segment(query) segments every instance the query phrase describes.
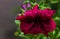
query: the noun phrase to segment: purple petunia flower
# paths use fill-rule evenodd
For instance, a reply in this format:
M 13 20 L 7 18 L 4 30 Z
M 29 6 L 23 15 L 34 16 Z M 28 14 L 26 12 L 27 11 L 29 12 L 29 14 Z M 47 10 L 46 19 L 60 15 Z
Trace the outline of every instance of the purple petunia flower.
M 28 4 L 22 4 L 21 8 L 22 7 L 25 11 L 26 9 L 26 8 L 30 7 L 30 3 L 26 3 Z
M 34 9 L 28 10 L 26 10 L 26 11 L 23 15 L 19 16 L 17 16 L 16 20 L 20 20 L 21 22 L 20 27 L 21 31 L 25 33 L 26 34 L 31 34 L 36 35 L 37 34 L 41 34 L 41 33 L 46 35 L 47 37 L 48 33 L 49 32 L 53 32 L 51 31 L 55 30 L 56 26 L 56 24 L 52 18 L 52 17 L 55 12 L 55 10 L 47 9 L 47 8 L 43 10 L 38 9 L 38 5 L 36 5 L 32 8 Z

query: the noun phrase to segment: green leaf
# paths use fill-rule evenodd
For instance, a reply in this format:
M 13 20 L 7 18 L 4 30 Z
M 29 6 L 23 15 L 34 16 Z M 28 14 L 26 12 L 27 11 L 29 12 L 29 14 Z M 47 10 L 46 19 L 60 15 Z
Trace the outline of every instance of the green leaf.
M 30 39 L 30 38 L 22 33 L 18 35 L 20 36 L 20 37 L 24 39 Z
M 57 16 L 60 17 L 60 6 L 57 10 Z
M 40 1 L 39 3 L 39 7 L 40 6 L 44 5 L 44 3 Z
M 41 0 L 41 2 L 39 2 L 39 9 L 44 9 L 44 4 Z
M 21 32 L 20 27 L 17 27 L 17 30 L 20 34 Z
M 43 35 L 41 35 L 41 38 L 43 39 L 47 39 L 47 37 Z
M 19 20 L 15 20 L 15 22 L 18 26 L 20 23 L 20 21 Z
M 59 2 L 59 0 L 50 0 L 51 3 L 55 3 Z
M 31 7 L 32 7 L 38 3 L 34 2 L 36 3 L 31 2 L 30 5 L 31 3 Z
M 60 30 L 60 18 L 59 17 L 55 17 L 55 19 L 54 19 L 56 23 L 56 27 Z
M 59 31 L 57 27 L 56 28 L 56 29 L 53 33 L 53 38 L 55 39 L 58 34 Z
M 50 5 L 48 4 L 43 3 L 45 2 L 40 1 L 39 4 L 39 9 L 41 9 L 50 8 L 51 10 Z
M 60 39 L 60 37 L 56 38 L 59 39 Z
M 60 20 L 60 18 L 56 16 L 54 19 L 55 20 Z
M 45 2 L 46 4 L 50 3 L 50 0 L 46 0 Z
M 26 36 L 31 39 L 34 39 L 34 36 L 30 34 L 27 34 Z
M 50 5 L 52 9 L 57 11 L 58 8 L 59 10 L 60 5 L 59 1 L 58 3 L 50 3 Z M 56 14 L 57 14 L 57 13 L 56 12 Z
M 37 35 L 36 39 L 40 39 L 41 35 L 42 34 L 37 34 Z
M 17 26 L 17 30 L 19 33 L 20 34 L 21 33 L 20 26 L 20 21 L 19 20 L 15 20 L 16 26 Z
M 57 34 L 56 39 L 60 38 L 60 30 L 58 34 L 57 32 L 58 36 Z

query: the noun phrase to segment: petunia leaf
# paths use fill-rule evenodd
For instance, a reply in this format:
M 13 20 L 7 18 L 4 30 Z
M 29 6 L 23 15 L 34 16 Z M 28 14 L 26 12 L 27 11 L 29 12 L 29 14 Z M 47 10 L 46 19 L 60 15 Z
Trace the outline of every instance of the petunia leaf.
M 20 23 L 20 21 L 19 20 L 15 20 L 15 23 L 19 25 Z
M 58 2 L 58 3 L 50 3 L 50 6 L 53 10 L 56 10 L 56 13 L 58 9 L 60 9 L 60 3 Z M 56 14 L 57 14 L 57 13 Z
M 20 26 L 20 21 L 19 20 L 15 20 L 16 26 L 17 26 L 17 30 L 19 33 L 20 34 L 21 33 Z
M 50 7 L 50 5 L 49 4 L 45 4 L 45 3 L 41 1 L 40 3 L 39 1 L 39 9 L 51 8 Z
M 34 2 L 36 3 L 31 2 L 30 5 L 31 3 L 31 7 L 32 7 L 38 3 Z
M 40 1 L 39 4 L 39 6 L 42 6 L 44 3 Z
M 56 39 L 60 38 L 60 30 L 59 33 L 57 33 Z
M 51 3 L 55 3 L 59 2 L 59 0 L 50 0 Z
M 56 33 L 56 30 L 55 30 L 51 33 L 53 33 L 53 37 Z
M 60 18 L 56 16 L 54 19 L 58 28 L 59 28 L 60 24 Z
M 60 39 L 60 37 L 56 38 L 59 39 Z
M 47 4 L 50 3 L 50 0 L 45 0 L 46 5 Z
M 24 33 L 22 31 L 19 35 L 21 38 L 26 39 L 33 39 L 34 37 L 34 36 L 30 34 L 24 35 Z
M 22 31 L 19 35 L 19 37 L 20 37 L 24 39 L 29 39 L 26 35 L 25 36 L 23 32 Z
M 57 10 L 57 16 L 60 17 L 60 6 Z
M 41 0 L 39 3 L 39 8 L 44 7 L 44 4 Z
M 60 20 L 60 18 L 56 16 L 54 19 L 55 20 Z
M 55 20 L 56 22 L 57 27 L 59 27 L 60 25 L 60 20 Z
M 58 35 L 59 31 L 59 30 L 56 26 L 56 28 L 52 33 L 51 31 L 49 35 L 51 39 L 56 39 L 56 36 Z
M 30 34 L 27 34 L 26 36 L 31 39 L 34 39 L 34 36 Z
M 47 39 L 47 37 L 45 35 L 41 34 L 40 39 Z
M 37 35 L 36 39 L 40 39 L 41 35 L 42 34 L 37 34 Z

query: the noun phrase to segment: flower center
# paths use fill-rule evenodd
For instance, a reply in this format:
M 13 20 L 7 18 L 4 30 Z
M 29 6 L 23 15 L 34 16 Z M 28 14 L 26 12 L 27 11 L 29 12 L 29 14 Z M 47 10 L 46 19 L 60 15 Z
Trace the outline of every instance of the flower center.
M 38 15 L 36 15 L 35 19 L 34 17 L 34 22 L 41 22 L 42 21 Z

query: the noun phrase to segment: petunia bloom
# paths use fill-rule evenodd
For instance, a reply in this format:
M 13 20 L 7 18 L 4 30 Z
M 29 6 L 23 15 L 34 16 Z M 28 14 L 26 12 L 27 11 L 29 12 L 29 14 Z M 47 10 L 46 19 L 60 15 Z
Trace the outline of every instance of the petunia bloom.
M 38 5 L 36 5 L 30 10 L 26 10 L 24 14 L 20 16 L 18 16 L 17 15 L 16 20 L 20 20 L 21 23 L 20 26 L 21 31 L 25 33 L 26 34 L 30 34 L 34 35 L 39 34 L 43 34 L 48 35 L 48 33 L 53 31 L 54 29 L 55 31 L 56 25 L 56 24 L 52 18 L 52 17 L 55 12 L 55 10 L 47 9 L 49 8 L 42 10 L 41 11 L 38 7 Z
M 21 6 L 25 11 L 26 9 L 26 8 L 30 7 L 30 3 L 26 3 L 28 4 L 22 4 Z

